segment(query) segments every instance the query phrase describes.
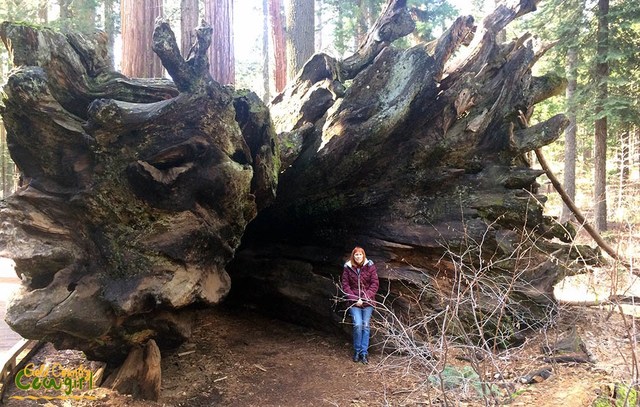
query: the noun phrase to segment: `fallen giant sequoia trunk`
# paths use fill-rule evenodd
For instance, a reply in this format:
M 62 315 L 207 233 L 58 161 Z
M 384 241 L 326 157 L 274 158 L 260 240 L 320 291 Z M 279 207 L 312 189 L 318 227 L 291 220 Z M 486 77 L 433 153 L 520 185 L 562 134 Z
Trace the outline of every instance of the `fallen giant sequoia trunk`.
M 159 23 L 154 32 L 154 48 L 174 81 L 159 79 L 130 79 L 109 70 L 105 37 L 99 33 L 93 38 L 5 22 L 0 27 L 0 36 L 11 53 L 16 70 L 9 76 L 2 110 L 10 152 L 25 178 L 19 191 L 0 204 L 0 256 L 13 258 L 24 286 L 8 307 L 6 319 L 12 328 L 26 338 L 50 340 L 58 346 L 80 349 L 97 359 L 122 360 L 132 346 L 154 338 L 161 347 L 179 343 L 190 335 L 190 324 L 179 313 L 193 303 L 218 304 L 231 287 L 225 266 L 231 259 L 248 222 L 273 199 L 279 166 L 268 109 L 253 93 L 237 94 L 210 79 L 206 55 L 211 39 L 211 27 L 197 28 L 198 42 L 192 57 L 185 61 L 179 53 L 173 34 L 166 23 Z
M 14 258 L 24 286 L 6 314 L 9 324 L 24 337 L 51 340 L 59 346 L 78 348 L 97 358 L 124 358 L 129 348 L 154 337 L 160 347 L 185 339 L 189 331 L 179 311 L 194 303 L 217 304 L 231 285 L 225 267 L 243 236 L 243 246 L 229 270 L 236 294 L 283 316 L 320 325 L 339 318 L 330 304 L 344 255 L 356 244 L 364 245 L 379 267 L 387 302 L 399 311 L 435 314 L 453 304 L 468 327 L 480 319 L 485 332 L 509 341 L 522 328 L 543 321 L 554 301 L 552 288 L 579 256 L 593 257 L 592 250 L 558 243 L 554 238 L 571 239 L 544 216 L 535 181 L 542 171 L 531 169 L 525 154 L 556 139 L 567 122 L 562 115 L 528 128 L 523 125 L 532 105 L 562 89 L 562 81 L 552 77 L 532 78 L 530 68 L 545 50 L 526 36 L 505 44 L 496 44 L 496 33 L 518 16 L 536 8 L 533 1 L 500 7 L 483 22 L 466 57 L 452 62 L 450 56 L 473 36 L 473 19 L 462 16 L 437 42 L 399 51 L 388 45 L 414 28 L 402 1 L 391 0 L 361 49 L 345 62 L 317 54 L 306 65 L 297 80 L 272 105 L 272 116 L 282 141 L 282 166 L 278 161 L 268 112 L 252 94 L 237 95 L 209 79 L 205 57 L 210 33 L 201 28 L 195 56 L 185 63 L 166 24 L 156 27 L 154 47 L 174 81 L 132 80 L 108 71 L 103 39 L 61 34 L 8 23 L 1 25 L 0 36 L 11 48 L 16 69 L 5 87 L 4 116 L 12 156 L 25 175 L 25 186 L 0 206 L 0 255 Z M 270 208 L 279 168 L 281 172 L 277 199 Z M 412 298 L 415 286 L 421 290 L 420 298 Z M 245 233 L 245 225 L 262 209 Z
M 536 180 L 544 171 L 532 169 L 526 153 L 556 140 L 568 122 L 562 114 L 528 128 L 525 124 L 535 104 L 563 90 L 564 80 L 556 77 L 532 77 L 531 67 L 551 45 L 539 44 L 527 35 L 506 43 L 497 43 L 496 36 L 511 20 L 535 9 L 535 1 L 525 0 L 500 6 L 476 28 L 471 17 L 461 17 L 436 42 L 398 50 L 387 45 L 412 29 L 402 1 L 391 1 L 363 47 L 351 58 L 341 62 L 323 54 L 312 57 L 294 83 L 273 101 L 272 116 L 281 138 L 283 167 L 275 203 L 260 214 L 248 228 L 240 248 L 229 268 L 233 284 L 232 297 L 259 303 L 277 315 L 325 327 L 327 321 L 340 321 L 332 303 L 342 263 L 355 245 L 363 245 L 378 267 L 385 304 L 407 316 L 435 315 L 448 307 L 456 311 L 466 334 L 497 337 L 502 342 L 514 341 L 525 328 L 545 323 L 555 304 L 553 285 L 584 261 L 598 261 L 595 250 L 560 243 L 571 241 L 570 232 L 543 215 L 544 196 L 538 194 Z M 464 44 L 468 45 L 467 55 L 451 61 L 451 56 Z

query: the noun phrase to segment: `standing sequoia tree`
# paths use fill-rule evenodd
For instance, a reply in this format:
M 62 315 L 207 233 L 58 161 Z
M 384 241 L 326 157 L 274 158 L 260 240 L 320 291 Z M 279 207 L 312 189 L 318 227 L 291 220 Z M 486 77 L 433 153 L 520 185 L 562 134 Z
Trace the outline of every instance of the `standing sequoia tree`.
M 286 31 L 286 57 L 287 81 L 292 80 L 308 59 L 313 55 L 315 43 L 314 36 L 315 31 L 314 16 L 314 0 L 285 0 L 284 4 L 285 8 Z
M 284 88 L 287 82 L 286 61 L 286 50 L 283 19 L 282 14 L 282 0 L 268 0 L 269 18 L 270 24 L 270 35 L 272 43 L 273 55 L 273 78 L 276 93 L 280 93 Z
M 209 50 L 210 66 L 210 71 L 213 79 L 224 85 L 235 83 L 235 58 L 233 34 L 233 0 L 209 0 L 204 3 L 205 13 L 205 19 L 213 23 L 213 30 L 212 45 Z
M 182 54 L 186 57 L 188 57 L 189 51 L 196 41 L 196 37 L 192 27 L 197 26 L 199 13 L 198 0 L 181 0 L 180 5 L 180 14 L 181 50 Z
M 158 78 L 163 76 L 163 70 L 161 62 L 149 47 L 151 41 L 155 20 L 163 15 L 163 6 L 162 1 L 156 0 L 122 0 L 121 5 L 122 37 L 122 65 L 121 70 L 123 74 L 130 76 L 151 78 L 156 77 Z
M 0 208 L 1 239 L 0 255 L 14 258 L 25 287 L 8 309 L 8 323 L 26 338 L 43 338 L 84 350 L 97 357 L 125 356 L 127 347 L 153 337 L 163 346 L 188 335 L 178 311 L 195 302 L 217 303 L 230 287 L 224 265 L 236 255 L 229 270 L 236 294 L 284 316 L 321 325 L 337 318 L 330 306 L 343 255 L 356 244 L 364 245 L 377 264 L 389 302 L 409 316 L 455 306 L 468 328 L 479 321 L 493 334 L 508 340 L 521 329 L 543 320 L 554 303 L 552 288 L 578 256 L 592 253 L 586 248 L 561 244 L 552 238 L 571 239 L 544 216 L 535 180 L 543 172 L 529 167 L 527 153 L 556 139 L 568 122 L 562 115 L 528 128 L 526 124 L 532 105 L 563 90 L 563 79 L 531 76 L 531 66 L 546 51 L 527 35 L 507 43 L 497 43 L 496 36 L 512 19 L 535 9 L 535 1 L 524 0 L 500 7 L 482 22 L 465 56 L 453 61 L 449 57 L 472 38 L 475 29 L 472 17 L 461 17 L 435 42 L 401 50 L 389 45 L 415 28 L 403 1 L 391 0 L 356 54 L 340 62 L 324 54 L 312 57 L 289 87 L 273 101 L 271 113 L 281 141 L 282 163 L 277 160 L 270 117 L 254 95 L 233 95 L 208 76 L 206 28 L 200 28 L 195 55 L 185 63 L 165 23 L 155 28 L 154 47 L 174 81 L 132 80 L 107 71 L 102 42 L 71 34 L 66 36 L 15 24 L 3 24 L 0 35 L 11 46 L 17 69 L 8 80 L 3 110 L 12 156 L 25 174 L 25 186 Z M 474 304 L 451 302 L 454 286 L 473 296 Z M 277 200 L 269 206 L 278 170 L 280 174 Z M 412 297 L 410 287 L 423 287 L 420 297 Z M 262 209 L 245 233 L 243 227 Z M 234 252 L 243 234 L 243 250 Z

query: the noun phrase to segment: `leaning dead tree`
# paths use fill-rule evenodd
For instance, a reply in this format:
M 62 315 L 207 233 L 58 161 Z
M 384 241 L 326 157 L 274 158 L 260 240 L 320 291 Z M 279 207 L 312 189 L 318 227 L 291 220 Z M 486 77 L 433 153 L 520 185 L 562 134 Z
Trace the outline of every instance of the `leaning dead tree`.
M 538 193 L 537 178 L 544 172 L 530 167 L 529 152 L 555 141 L 568 123 L 562 114 L 528 128 L 520 119 L 530 115 L 535 104 L 562 91 L 565 81 L 555 76 L 532 77 L 531 68 L 552 44 L 539 43 L 528 34 L 505 43 L 497 43 L 496 36 L 512 20 L 535 9 L 536 0 L 506 1 L 476 27 L 471 17 L 460 17 L 436 42 L 403 49 L 392 48 L 389 43 L 414 29 L 403 2 L 391 0 L 367 40 L 354 56 L 342 62 L 326 55 L 314 55 L 292 85 L 273 101 L 271 113 L 282 142 L 283 167 L 275 203 L 257 216 L 244 235 L 242 245 L 229 269 L 234 285 L 232 293 L 278 315 L 320 326 L 340 319 L 329 294 L 341 296 L 335 286 L 345 257 L 354 245 L 363 245 L 378 265 L 386 305 L 408 318 L 435 315 L 447 309 L 457 312 L 461 325 L 452 327 L 480 340 L 490 335 L 504 345 L 518 339 L 525 329 L 546 323 L 556 304 L 552 286 L 565 276 L 579 271 L 581 263 L 598 261 L 598 251 L 571 244 L 571 231 L 542 214 L 546 197 Z M 434 331 L 443 326 L 434 322 Z
M 211 27 L 198 27 L 194 52 L 185 60 L 167 23 L 159 22 L 155 28 L 153 47 L 172 79 L 131 79 L 110 71 L 104 34 L 88 37 L 6 22 L 0 26 L 0 35 L 16 67 L 5 86 L 2 110 L 10 153 L 23 174 L 22 187 L 0 205 L 0 256 L 13 258 L 23 287 L 8 307 L 6 321 L 23 337 L 50 341 L 60 347 L 81 349 L 91 357 L 106 360 L 123 360 L 131 348 L 154 339 L 161 348 L 184 341 L 190 334 L 189 318 L 180 311 L 195 303 L 216 304 L 229 292 L 230 278 L 224 268 L 233 255 L 248 222 L 273 199 L 279 166 L 272 127 L 266 107 L 252 92 L 238 93 L 213 81 L 208 72 L 207 50 L 211 40 Z

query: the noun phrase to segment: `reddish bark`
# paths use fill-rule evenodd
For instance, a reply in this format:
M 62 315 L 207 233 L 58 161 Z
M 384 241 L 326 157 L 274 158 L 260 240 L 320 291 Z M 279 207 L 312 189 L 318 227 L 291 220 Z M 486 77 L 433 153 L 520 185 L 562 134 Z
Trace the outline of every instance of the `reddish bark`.
M 287 82 L 286 67 L 286 49 L 284 33 L 284 23 L 282 15 L 282 0 L 269 0 L 270 30 L 272 40 L 274 56 L 274 63 L 273 76 L 275 84 L 275 89 L 276 93 L 282 92 Z
M 122 54 L 121 73 L 131 77 L 162 77 L 163 71 L 162 64 L 151 48 L 155 19 L 163 14 L 162 0 L 121 0 L 122 47 Z
M 210 74 L 215 80 L 222 84 L 233 84 L 235 81 L 235 60 L 233 36 L 233 4 L 232 0 L 210 0 L 205 2 L 205 18 L 213 29 L 212 43 L 209 49 L 210 69 Z
M 198 0 L 181 0 L 181 24 L 180 28 L 181 32 L 181 52 L 185 59 L 188 57 L 189 51 L 192 46 L 196 41 L 196 37 L 194 28 L 198 26 Z

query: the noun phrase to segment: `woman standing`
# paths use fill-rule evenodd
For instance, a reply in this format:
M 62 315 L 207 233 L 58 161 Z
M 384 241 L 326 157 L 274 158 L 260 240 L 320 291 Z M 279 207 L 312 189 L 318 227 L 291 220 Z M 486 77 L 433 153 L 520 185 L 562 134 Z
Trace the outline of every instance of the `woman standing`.
M 351 254 L 350 260 L 345 263 L 341 279 L 343 289 L 350 303 L 349 307 L 353 322 L 353 342 L 354 352 L 353 361 L 368 364 L 368 352 L 370 333 L 370 326 L 369 324 L 375 302 L 375 296 L 379 287 L 379 284 L 376 267 L 372 261 L 367 259 L 364 249 L 360 247 L 355 247 Z

